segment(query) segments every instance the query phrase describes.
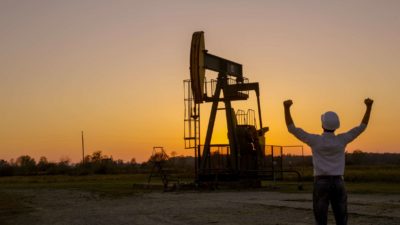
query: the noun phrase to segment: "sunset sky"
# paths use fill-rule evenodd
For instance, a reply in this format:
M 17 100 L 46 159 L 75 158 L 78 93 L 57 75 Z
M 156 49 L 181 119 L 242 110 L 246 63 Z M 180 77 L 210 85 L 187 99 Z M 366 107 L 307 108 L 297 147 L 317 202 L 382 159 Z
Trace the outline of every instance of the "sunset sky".
M 216 0 L 202 1 L 177 0 L 141 1 L 24 1 L 0 0 L 0 159 L 9 160 L 25 154 L 38 158 L 43 155 L 54 162 L 67 157 L 74 162 L 81 160 L 81 129 L 85 132 L 86 150 L 88 154 L 98 150 L 117 159 L 130 160 L 133 156 L 138 162 L 149 159 L 153 146 L 164 146 L 168 153 L 175 150 L 178 154 L 190 155 L 193 151 L 184 149 L 183 134 L 183 80 L 189 78 L 189 57 L 192 32 L 204 30 L 206 48 L 211 53 L 243 64 L 244 74 L 251 82 L 260 82 L 263 123 L 271 129 L 266 136 L 268 144 L 285 145 L 301 144 L 287 132 L 284 121 L 282 101 L 289 98 L 293 99 L 292 114 L 296 125 L 316 134 L 321 132 L 320 115 L 331 109 L 339 114 L 342 126 L 337 132 L 343 132 L 359 124 L 365 111 L 364 98 L 369 97 L 375 100 L 370 123 L 365 133 L 347 147 L 348 151 L 359 149 L 369 152 L 400 152 L 400 0 L 367 1 L 248 1 Z M 215 143 L 226 143 L 226 134 L 221 124 L 216 130 Z M 255 97 L 240 105 L 241 109 L 255 108 Z M 202 123 L 207 124 L 209 104 L 202 106 Z M 207 78 L 212 78 L 215 74 L 207 73 Z M 224 120 L 218 117 L 219 125 Z

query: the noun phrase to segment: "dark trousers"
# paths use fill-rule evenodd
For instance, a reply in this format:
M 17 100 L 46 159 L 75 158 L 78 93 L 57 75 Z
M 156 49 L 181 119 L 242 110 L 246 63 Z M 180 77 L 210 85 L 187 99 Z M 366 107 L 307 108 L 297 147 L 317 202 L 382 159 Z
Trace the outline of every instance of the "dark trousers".
M 346 193 L 344 182 L 341 176 L 317 176 L 314 181 L 313 202 L 313 208 L 316 225 L 327 225 L 327 218 L 329 203 L 331 203 L 332 209 L 335 217 L 336 225 L 347 225 L 347 218 L 348 220 L 347 211 L 347 191 Z

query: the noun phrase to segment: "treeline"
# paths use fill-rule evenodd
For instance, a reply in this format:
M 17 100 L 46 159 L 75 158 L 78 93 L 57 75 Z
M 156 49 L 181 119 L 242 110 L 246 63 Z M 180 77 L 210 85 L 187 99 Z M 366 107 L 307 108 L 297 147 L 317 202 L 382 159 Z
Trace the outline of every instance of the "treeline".
M 356 150 L 352 153 L 346 155 L 346 163 L 349 165 L 400 165 L 400 154 L 394 153 L 370 153 L 364 152 L 360 150 Z
M 137 163 L 134 157 L 128 162 L 119 159 L 115 161 L 112 156 L 103 155 L 101 151 L 97 151 L 90 155 L 85 156 L 84 162 L 76 163 L 71 163 L 69 159 L 63 159 L 58 162 L 49 162 L 46 157 L 41 157 L 37 163 L 35 159 L 28 155 L 19 156 L 16 160 L 10 160 L 10 162 L 0 159 L 0 176 L 29 175 L 77 175 L 100 174 L 122 174 L 143 173 L 147 173 L 152 170 L 153 165 L 150 157 L 148 161 L 141 163 Z M 180 156 L 169 158 L 166 164 L 170 167 L 179 168 L 185 171 L 190 171 L 193 164 L 193 157 L 188 157 Z
M 354 165 L 355 166 L 372 166 L 377 165 L 375 166 L 383 165 L 387 166 L 391 165 L 396 166 L 400 166 L 400 154 L 396 153 L 372 153 L 364 152 L 360 150 L 356 150 L 351 153 L 346 153 L 346 165 L 350 166 Z M 304 157 L 297 155 L 292 155 L 284 155 L 283 160 L 284 166 L 288 166 L 292 165 L 297 166 L 312 166 L 312 156 L 304 156 Z
M 84 162 L 74 164 L 67 159 L 63 159 L 58 162 L 50 162 L 45 157 L 41 157 L 36 163 L 35 159 L 27 155 L 20 156 L 15 160 L 6 161 L 0 159 L 0 176 L 27 175 L 62 175 L 60 174 L 75 175 L 102 174 L 122 174 L 145 173 L 149 173 L 154 166 L 153 161 L 158 161 L 158 155 L 151 156 L 146 162 L 141 163 L 137 163 L 134 157 L 128 162 L 121 160 L 114 160 L 112 156 L 103 155 L 101 151 L 97 151 L 90 155 L 86 156 Z M 357 150 L 352 153 L 346 153 L 346 166 L 389 166 L 400 167 L 400 154 L 392 153 L 368 153 Z M 190 176 L 194 174 L 194 158 L 190 156 L 175 156 L 173 157 L 168 157 L 164 160 L 163 165 L 166 169 Z M 312 167 L 312 156 L 289 155 L 282 156 L 283 168 L 293 168 L 297 169 L 301 167 Z M 274 157 L 274 161 L 279 161 L 279 157 Z

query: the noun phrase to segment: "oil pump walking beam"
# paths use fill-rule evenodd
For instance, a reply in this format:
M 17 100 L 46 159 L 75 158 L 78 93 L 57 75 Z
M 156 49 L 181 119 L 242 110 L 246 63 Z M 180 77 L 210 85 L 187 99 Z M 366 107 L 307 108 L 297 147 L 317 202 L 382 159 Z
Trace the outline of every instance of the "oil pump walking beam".
M 238 82 L 243 82 L 242 65 L 238 63 L 207 53 L 207 50 L 204 50 L 204 67 L 207 69 L 220 73 L 236 77 Z

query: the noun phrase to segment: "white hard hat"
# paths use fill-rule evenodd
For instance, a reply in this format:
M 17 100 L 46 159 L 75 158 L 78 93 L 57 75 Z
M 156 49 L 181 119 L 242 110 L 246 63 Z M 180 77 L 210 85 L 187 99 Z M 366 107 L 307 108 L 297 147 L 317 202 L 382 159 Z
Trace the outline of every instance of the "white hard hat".
M 338 115 L 335 112 L 329 111 L 321 115 L 321 117 L 322 127 L 327 130 L 335 130 L 339 128 L 340 127 L 340 123 Z

